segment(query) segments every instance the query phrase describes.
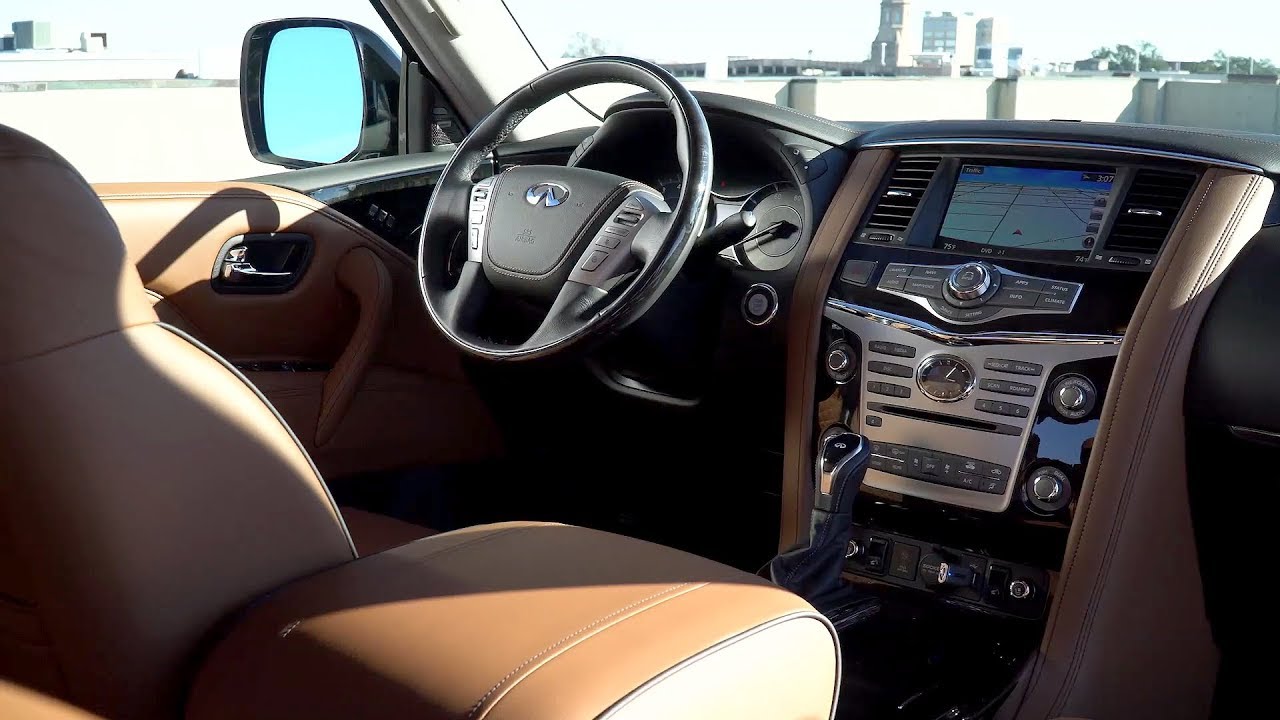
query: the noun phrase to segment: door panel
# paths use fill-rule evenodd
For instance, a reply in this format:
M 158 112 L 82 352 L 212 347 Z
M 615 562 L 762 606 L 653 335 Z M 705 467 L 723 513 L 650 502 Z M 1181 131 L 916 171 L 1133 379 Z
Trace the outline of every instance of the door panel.
M 476 461 L 495 456 L 500 450 L 495 424 L 464 373 L 458 353 L 438 333 L 421 304 L 415 261 L 352 220 L 305 196 L 283 188 L 255 183 L 128 184 L 94 186 L 117 224 L 160 317 L 194 336 L 241 368 L 278 408 L 327 477 L 419 465 L 439 465 Z M 275 293 L 220 291 L 212 279 L 235 237 L 266 233 L 288 233 L 310 238 L 310 254 L 304 264 L 291 267 L 299 273 L 291 290 Z

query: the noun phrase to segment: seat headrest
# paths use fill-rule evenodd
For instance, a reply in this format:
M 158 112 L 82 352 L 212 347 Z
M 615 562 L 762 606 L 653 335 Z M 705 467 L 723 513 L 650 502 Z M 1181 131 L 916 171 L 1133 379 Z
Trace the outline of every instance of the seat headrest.
M 116 225 L 88 183 L 67 161 L 35 138 L 0 125 L 0 365 L 47 352 L 126 327 L 156 321 L 155 313 L 146 299 L 137 271 L 128 257 Z

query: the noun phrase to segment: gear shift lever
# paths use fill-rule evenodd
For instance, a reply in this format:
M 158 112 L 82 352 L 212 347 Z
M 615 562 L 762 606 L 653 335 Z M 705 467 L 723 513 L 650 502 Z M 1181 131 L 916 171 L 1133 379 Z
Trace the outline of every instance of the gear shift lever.
M 848 600 L 841 577 L 852 526 L 852 506 L 870 462 L 870 442 L 842 426 L 835 426 L 823 434 L 815 469 L 814 501 L 807 541 L 795 548 L 775 557 L 769 567 L 771 577 L 775 583 L 803 597 L 820 610 L 834 609 Z

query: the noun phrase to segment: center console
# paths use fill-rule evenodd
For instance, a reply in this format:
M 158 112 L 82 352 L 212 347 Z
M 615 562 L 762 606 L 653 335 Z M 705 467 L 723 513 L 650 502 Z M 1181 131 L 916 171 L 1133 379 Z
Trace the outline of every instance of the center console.
M 1120 347 L 1139 298 L 1202 170 L 1191 162 L 1105 147 L 964 145 L 911 142 L 901 147 L 848 243 L 827 295 L 818 358 L 815 437 L 844 427 L 868 441 L 872 455 L 854 514 L 844 567 L 846 583 L 913 603 L 935 602 L 949 614 L 982 618 L 983 626 L 1029 654 L 1041 633 Z M 992 663 L 951 648 L 956 667 Z

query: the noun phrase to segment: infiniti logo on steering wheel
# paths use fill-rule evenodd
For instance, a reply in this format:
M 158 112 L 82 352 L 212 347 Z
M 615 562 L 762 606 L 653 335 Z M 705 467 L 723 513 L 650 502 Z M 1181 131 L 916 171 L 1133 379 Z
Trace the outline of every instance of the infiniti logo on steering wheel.
M 525 199 L 530 205 L 537 206 L 541 204 L 549 208 L 555 207 L 563 203 L 569 195 L 569 189 L 561 184 L 550 182 L 543 182 L 532 186 L 527 190 Z

